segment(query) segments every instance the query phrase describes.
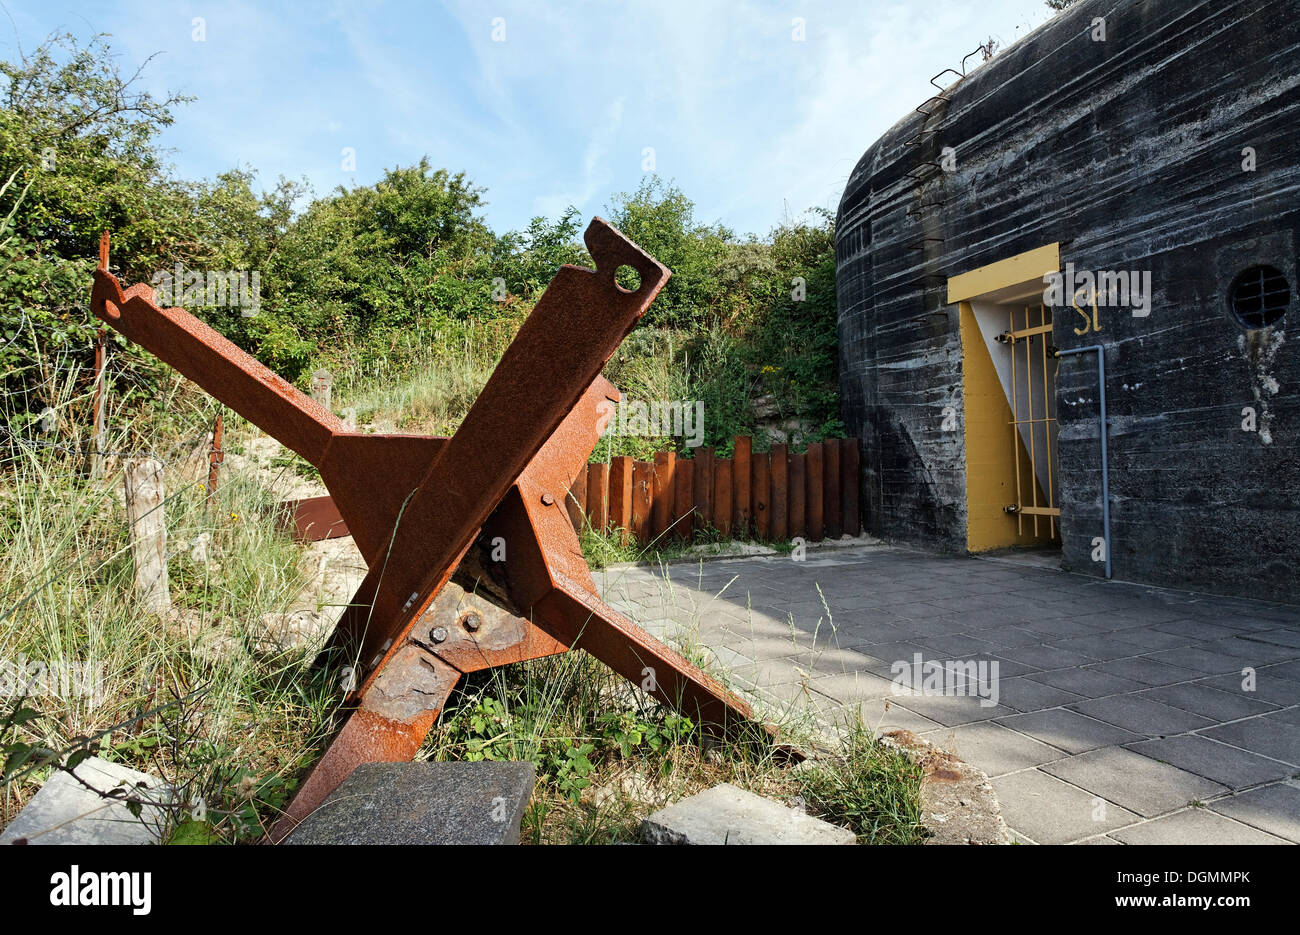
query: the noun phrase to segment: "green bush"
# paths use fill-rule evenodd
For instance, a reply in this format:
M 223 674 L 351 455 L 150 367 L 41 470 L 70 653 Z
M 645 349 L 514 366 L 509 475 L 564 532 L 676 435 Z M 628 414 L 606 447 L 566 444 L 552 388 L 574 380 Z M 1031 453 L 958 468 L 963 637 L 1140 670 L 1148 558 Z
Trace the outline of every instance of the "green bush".
M 484 192 L 463 173 L 419 163 L 387 170 L 379 182 L 313 197 L 305 184 L 284 179 L 260 188 L 253 168 L 236 168 L 208 182 L 173 178 L 157 141 L 187 97 L 155 98 L 121 73 L 105 35 L 83 44 L 59 34 L 19 61 L 0 63 L 6 82 L 0 102 L 0 283 L 0 387 L 29 414 L 51 404 L 50 361 L 58 356 L 81 366 L 85 381 L 97 329 L 86 304 L 101 231 L 112 231 L 111 269 L 126 283 L 153 283 L 180 264 L 188 272 L 244 271 L 260 275 L 259 310 L 186 304 L 190 311 L 301 387 L 318 366 L 341 372 L 344 386 L 411 379 L 444 362 L 465 335 L 473 335 L 492 363 L 563 263 L 589 265 L 575 207 L 555 219 L 534 218 L 525 229 L 498 235 L 481 218 Z M 615 195 L 606 213 L 616 226 L 673 271 L 673 276 L 606 372 L 633 400 L 703 400 L 706 444 L 729 452 L 732 435 L 757 433 L 753 402 L 760 396 L 781 420 L 794 419 L 811 428 L 810 439 L 841 433 L 837 399 L 833 226 L 829 214 L 784 224 L 765 239 L 738 237 L 723 226 L 697 223 L 694 203 L 676 185 L 651 175 L 634 192 Z M 157 404 L 166 369 L 110 331 L 116 349 L 110 369 L 111 392 L 142 411 L 167 419 Z M 688 454 L 680 438 L 616 438 L 601 451 L 648 457 L 669 446 Z

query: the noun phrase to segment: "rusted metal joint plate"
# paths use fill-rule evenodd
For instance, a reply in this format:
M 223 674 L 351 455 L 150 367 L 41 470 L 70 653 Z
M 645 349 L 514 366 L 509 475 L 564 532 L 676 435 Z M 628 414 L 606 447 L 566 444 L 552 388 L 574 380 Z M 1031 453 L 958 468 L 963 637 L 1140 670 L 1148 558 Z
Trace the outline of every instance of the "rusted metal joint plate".
M 361 706 L 348 714 L 340 731 L 335 735 L 321 759 L 311 768 L 282 817 L 273 826 L 268 836 L 269 843 L 279 843 L 361 764 L 369 762 L 404 762 L 414 758 L 462 675 L 458 670 L 415 645 L 401 647 L 380 678 L 375 680 Z
M 410 724 L 418 721 L 430 711 L 441 709 L 443 702 L 463 673 L 423 647 L 415 644 L 407 644 L 398 650 L 365 695 L 360 709 L 392 721 Z
M 503 609 L 483 596 L 467 591 L 452 580 L 443 589 L 412 630 L 410 641 L 465 673 L 568 651 L 569 646 L 530 625 L 529 621 Z
M 281 524 L 291 530 L 295 539 L 305 542 L 312 542 L 352 535 L 330 495 L 322 496 L 282 501 L 279 505 Z

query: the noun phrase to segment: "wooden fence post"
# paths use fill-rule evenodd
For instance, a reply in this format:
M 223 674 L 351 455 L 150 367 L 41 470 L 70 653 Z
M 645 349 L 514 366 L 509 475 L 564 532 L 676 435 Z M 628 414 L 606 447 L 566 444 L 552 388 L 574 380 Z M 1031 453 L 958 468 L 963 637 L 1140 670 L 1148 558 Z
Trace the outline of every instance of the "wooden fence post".
M 652 536 L 657 540 L 664 536 L 671 524 L 674 514 L 673 506 L 675 487 L 676 452 L 656 452 L 655 460 L 654 489 L 652 511 Z
M 733 510 L 732 502 L 733 464 L 732 459 L 715 459 L 714 468 L 714 485 L 713 504 L 714 524 L 723 538 L 731 537 Z
M 770 530 L 771 540 L 778 542 L 786 541 L 789 537 L 788 510 L 789 493 L 788 488 L 788 449 L 786 444 L 773 444 L 770 449 Z
M 860 449 L 857 439 L 846 439 L 843 444 L 842 468 L 843 472 L 843 532 L 852 537 L 861 535 L 861 520 L 859 500 L 860 492 Z
M 820 442 L 809 444 L 806 451 L 806 516 L 807 538 L 808 542 L 820 542 L 824 537 L 823 494 L 824 470 L 824 445 Z
M 632 506 L 633 460 L 630 456 L 616 456 L 611 459 L 609 482 L 609 521 L 611 530 L 618 529 L 621 544 L 627 544 L 632 526 Z
M 332 386 L 333 378 L 331 373 L 323 368 L 313 372 L 310 383 L 311 397 L 325 409 L 330 411 L 332 399 Z
M 170 609 L 169 585 L 166 558 L 166 531 L 164 513 L 165 496 L 161 462 L 151 459 L 128 461 L 125 472 L 125 503 L 130 528 L 135 570 L 135 589 L 143 608 L 150 613 L 161 615 Z
M 689 461 L 682 459 L 676 464 L 675 477 L 673 534 L 688 541 L 692 539 L 694 499 L 693 491 L 694 465 Z
M 713 524 L 713 515 L 712 504 L 714 481 L 714 449 L 705 447 L 697 447 L 693 456 L 694 472 L 693 483 L 695 514 L 693 526 L 697 530 L 706 530 Z
M 749 538 L 751 534 L 752 506 L 751 487 L 751 471 L 752 439 L 746 436 L 735 436 L 734 441 L 733 474 L 732 480 L 733 502 L 733 535 L 739 539 Z
M 581 534 L 585 512 L 587 497 L 587 484 L 588 464 L 583 464 L 577 475 L 570 485 L 566 499 L 566 506 L 575 531 Z
M 770 453 L 751 454 L 752 479 L 751 483 L 752 513 L 756 536 L 761 541 L 768 541 L 770 537 Z
M 219 412 L 214 421 L 212 437 L 212 443 L 209 453 L 209 465 L 207 495 L 206 499 L 209 506 L 214 502 L 215 494 L 219 479 L 219 467 L 224 461 L 223 441 L 224 431 L 223 413 Z
M 789 534 L 791 538 L 800 537 L 807 539 L 806 499 L 806 455 L 802 453 L 790 455 L 789 474 L 789 490 L 790 500 L 788 514 Z
M 809 542 L 861 533 L 859 473 L 861 453 L 857 439 L 832 439 L 808 445 L 806 453 L 791 454 L 787 444 L 773 444 L 769 453 L 753 454 L 751 437 L 735 437 L 735 459 L 717 458 L 712 448 L 695 448 L 693 459 L 678 459 L 674 452 L 657 452 L 651 464 L 620 455 L 607 463 L 587 464 L 570 493 L 570 513 L 578 530 L 584 511 L 595 529 L 621 528 L 643 546 L 667 534 L 689 539 L 695 530 L 714 528 L 724 537 L 751 537 L 783 543 L 799 536 Z
M 824 515 L 825 539 L 839 539 L 842 531 L 841 496 L 841 445 L 839 440 L 832 439 L 825 442 L 824 449 L 823 511 Z
M 610 464 L 605 462 L 588 464 L 587 476 L 588 482 L 586 504 L 588 518 L 593 529 L 602 534 L 606 531 L 609 519 L 608 504 L 608 485 Z
M 637 543 L 644 545 L 651 541 L 651 516 L 653 491 L 655 480 L 655 467 L 654 463 L 637 461 L 634 465 L 632 483 L 632 532 Z

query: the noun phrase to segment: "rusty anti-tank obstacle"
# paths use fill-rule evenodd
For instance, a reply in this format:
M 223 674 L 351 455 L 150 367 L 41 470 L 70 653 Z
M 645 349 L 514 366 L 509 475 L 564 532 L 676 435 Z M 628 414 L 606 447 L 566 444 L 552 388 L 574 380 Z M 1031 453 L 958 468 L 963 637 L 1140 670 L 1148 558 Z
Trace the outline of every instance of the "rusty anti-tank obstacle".
M 160 309 L 145 283 L 124 289 L 108 270 L 108 233 L 102 237 L 91 303 L 94 314 L 315 465 L 370 570 L 338 623 L 329 650 L 356 662 L 348 716 L 326 751 L 306 777 L 270 838 L 278 843 L 362 762 L 409 760 L 416 754 L 462 674 L 582 648 L 711 732 L 734 736 L 755 720 L 750 707 L 705 673 L 601 601 L 565 507 L 568 488 L 596 445 L 603 403 L 619 401 L 619 393 L 599 372 L 672 274 L 602 219 L 595 218 L 583 236 L 596 270 L 563 265 L 522 326 L 457 432 L 449 438 L 348 432 L 341 420 L 182 308 Z M 639 273 L 639 288 L 627 291 L 615 282 L 615 271 L 624 265 Z M 507 548 L 505 561 L 491 560 L 496 540 Z

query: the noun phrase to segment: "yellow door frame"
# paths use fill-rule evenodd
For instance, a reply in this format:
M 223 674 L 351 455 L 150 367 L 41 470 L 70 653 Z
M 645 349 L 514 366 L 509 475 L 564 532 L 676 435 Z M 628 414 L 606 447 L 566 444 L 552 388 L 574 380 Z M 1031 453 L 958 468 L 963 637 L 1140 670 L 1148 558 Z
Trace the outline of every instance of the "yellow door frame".
M 959 304 L 962 356 L 966 485 L 967 549 L 972 552 L 1042 543 L 1042 539 L 1019 531 L 1016 517 L 1003 511 L 1008 504 L 1016 502 L 1015 479 L 1017 471 L 1032 471 L 1029 456 L 1020 443 L 1015 451 L 1007 443 L 1012 414 L 994 363 L 975 316 L 972 301 L 986 297 L 996 302 L 996 294 L 1043 281 L 1044 274 L 1061 270 L 1059 243 L 1053 243 L 968 271 L 948 279 L 948 302 Z

